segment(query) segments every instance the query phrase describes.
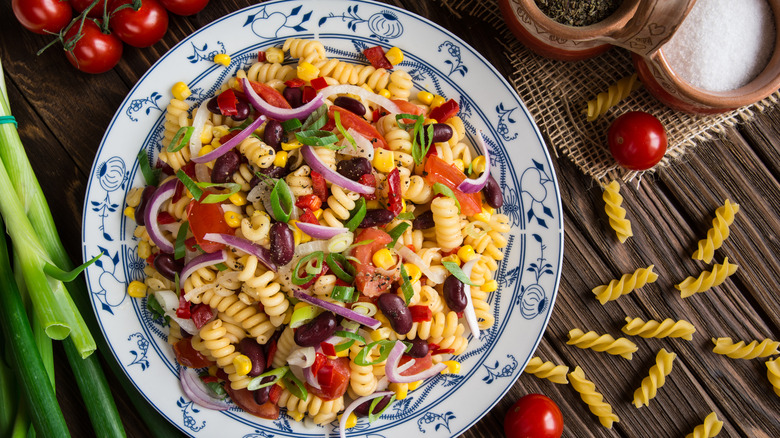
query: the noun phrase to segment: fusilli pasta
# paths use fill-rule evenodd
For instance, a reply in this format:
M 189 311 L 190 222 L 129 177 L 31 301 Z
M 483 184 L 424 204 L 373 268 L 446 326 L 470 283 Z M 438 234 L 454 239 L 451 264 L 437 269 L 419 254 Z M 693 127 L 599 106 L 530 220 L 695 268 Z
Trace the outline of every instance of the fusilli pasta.
M 599 335 L 594 331 L 590 331 L 586 333 L 576 328 L 569 331 L 567 344 L 572 345 L 584 349 L 592 349 L 599 352 L 606 352 L 613 355 L 619 355 L 631 361 L 633 353 L 637 351 L 638 347 L 631 341 L 625 338 L 613 338 L 610 334 Z
M 722 284 L 726 279 L 737 271 L 739 265 L 730 264 L 727 256 L 723 263 L 714 265 L 712 271 L 704 271 L 697 277 L 689 277 L 674 287 L 681 291 L 682 298 L 686 298 L 698 293 L 704 292 L 715 286 Z
M 731 204 L 730 200 L 726 199 L 725 204 L 717 209 L 715 213 L 715 217 L 712 222 L 712 227 L 708 230 L 706 238 L 698 241 L 698 248 L 691 257 L 694 259 L 701 260 L 709 264 L 713 258 L 715 250 L 721 247 L 723 243 L 730 234 L 729 227 L 733 222 L 736 214 L 739 210 L 739 204 Z
M 625 274 L 618 280 L 612 280 L 606 285 L 602 285 L 597 287 L 592 290 L 596 297 L 602 305 L 609 301 L 615 300 L 621 296 L 628 294 L 633 291 L 657 280 L 658 276 L 653 270 L 654 264 L 646 268 L 639 268 L 631 274 Z
M 719 434 L 723 426 L 723 422 L 719 420 L 716 413 L 712 412 L 707 416 L 702 424 L 695 427 L 693 432 L 687 435 L 686 438 L 713 438 Z
M 588 406 L 591 412 L 598 417 L 602 426 L 611 429 L 613 424 L 620 421 L 618 417 L 612 410 L 612 407 L 604 401 L 603 395 L 596 390 L 594 383 L 587 379 L 582 369 L 578 365 L 573 372 L 568 374 L 572 387 L 579 393 L 581 398 Z
M 547 379 L 554 383 L 563 384 L 569 383 L 567 377 L 569 371 L 569 367 L 564 365 L 556 365 L 549 361 L 542 361 L 542 359 L 538 357 L 532 357 L 523 371 L 532 374 L 540 378 Z
M 630 222 L 626 217 L 626 210 L 621 206 L 623 199 L 619 192 L 620 186 L 617 181 L 612 181 L 604 187 L 603 198 L 605 205 L 605 211 L 609 219 L 610 226 L 616 233 L 618 240 L 623 243 L 633 235 Z
M 696 332 L 695 328 L 690 322 L 683 320 L 675 321 L 669 318 L 661 322 L 650 320 L 646 322 L 639 318 L 634 318 L 626 317 L 626 325 L 621 329 L 625 334 L 633 336 L 640 336 L 644 338 L 653 338 L 676 337 L 682 338 L 686 340 L 692 340 L 692 335 Z
M 761 341 L 754 340 L 748 344 L 743 341 L 735 343 L 727 336 L 722 338 L 712 338 L 712 341 L 715 345 L 713 352 L 718 354 L 725 355 L 730 358 L 735 359 L 751 359 L 759 357 L 765 357 L 777 354 L 779 353 L 780 342 L 769 339 L 765 339 Z
M 676 357 L 676 353 L 671 353 L 662 348 L 656 355 L 656 364 L 650 368 L 649 375 L 642 380 L 640 387 L 634 393 L 633 404 L 638 408 L 649 405 L 650 399 L 654 398 L 659 388 L 664 385 L 667 376 L 672 371 L 673 363 Z

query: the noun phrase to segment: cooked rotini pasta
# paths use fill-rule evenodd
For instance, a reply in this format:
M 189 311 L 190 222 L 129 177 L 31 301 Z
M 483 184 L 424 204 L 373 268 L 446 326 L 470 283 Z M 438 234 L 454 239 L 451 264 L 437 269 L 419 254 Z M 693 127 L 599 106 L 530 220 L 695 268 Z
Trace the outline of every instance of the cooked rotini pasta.
M 773 388 L 776 395 L 780 397 L 780 357 L 773 360 L 769 360 L 765 363 L 767 368 L 767 378 Z
M 680 283 L 674 286 L 676 289 L 680 290 L 682 298 L 687 298 L 697 293 L 706 292 L 711 288 L 722 284 L 726 279 L 737 271 L 739 265 L 730 264 L 727 256 L 722 264 L 715 264 L 711 271 L 704 271 L 697 277 L 688 277 Z
M 716 413 L 713 412 L 706 416 L 703 423 L 695 427 L 693 432 L 687 435 L 686 438 L 712 438 L 718 435 L 722 429 L 723 425 L 723 422 L 719 420 Z
M 590 331 L 586 333 L 576 328 L 569 331 L 567 344 L 572 345 L 584 349 L 592 349 L 599 352 L 606 352 L 613 355 L 619 355 L 631 361 L 634 352 L 638 350 L 637 345 L 625 338 L 614 338 L 608 334 L 599 335 L 594 331 Z
M 690 322 L 683 320 L 675 321 L 669 318 L 660 322 L 655 320 L 644 321 L 639 318 L 625 317 L 626 325 L 621 329 L 625 334 L 633 336 L 639 336 L 645 338 L 658 338 L 673 337 L 682 338 L 686 340 L 692 340 L 692 335 L 696 331 L 694 326 Z
M 712 222 L 712 227 L 708 230 L 706 238 L 698 241 L 698 248 L 691 257 L 709 264 L 712 261 L 715 250 L 721 247 L 723 243 L 730 234 L 729 227 L 733 222 L 736 214 L 739 210 L 739 205 L 731 203 L 727 198 L 725 204 L 717 209 L 715 213 L 715 217 Z
M 734 343 L 731 338 L 727 337 L 721 338 L 712 338 L 712 341 L 715 345 L 713 352 L 718 354 L 725 355 L 730 358 L 735 359 L 752 359 L 760 357 L 764 357 L 779 354 L 778 347 L 780 347 L 780 342 L 769 339 L 768 338 L 761 341 L 754 340 L 746 345 L 745 341 L 741 341 Z
M 602 426 L 611 429 L 613 424 L 620 421 L 618 417 L 612 410 L 612 406 L 604 401 L 603 395 L 596 390 L 594 383 L 587 379 L 582 369 L 578 366 L 571 372 L 568 375 L 572 387 L 579 393 L 581 398 L 588 406 L 591 412 L 598 417 Z
M 597 287 L 592 290 L 596 297 L 602 305 L 609 301 L 615 300 L 621 296 L 631 293 L 631 292 L 657 280 L 658 276 L 653 270 L 654 264 L 646 268 L 639 268 L 631 274 L 625 274 L 619 279 L 612 280 L 606 285 L 602 285 Z
M 544 361 L 538 357 L 532 357 L 526 366 L 524 372 L 530 373 L 540 378 L 547 379 L 554 383 L 563 384 L 569 383 L 567 376 L 569 372 L 569 367 L 564 365 L 556 365 L 549 361 Z
M 638 81 L 636 72 L 634 74 L 620 79 L 615 83 L 609 86 L 608 91 L 599 93 L 594 99 L 587 102 L 587 106 L 583 111 L 586 115 L 588 121 L 593 121 L 605 114 L 608 110 L 616 105 L 621 101 L 626 98 L 634 91 L 641 87 L 641 82 Z
M 312 40 L 295 38 L 288 38 L 283 45 L 282 50 L 288 52 L 292 58 L 299 58 L 299 62 L 305 62 L 312 63 L 322 59 L 326 58 L 325 48 L 321 42 L 316 40 Z
M 634 393 L 633 404 L 638 408 L 649 405 L 649 401 L 656 396 L 658 389 L 665 384 L 666 378 L 672 370 L 673 364 L 676 357 L 676 353 L 671 353 L 662 348 L 656 355 L 656 364 L 651 367 L 649 371 L 649 375 L 642 380 L 640 387 Z
M 603 198 L 605 205 L 605 211 L 608 217 L 610 226 L 615 232 L 619 241 L 623 243 L 633 235 L 630 222 L 626 217 L 626 210 L 621 206 L 623 199 L 619 192 L 620 186 L 617 181 L 612 181 L 604 187 Z
M 435 229 L 437 242 L 443 251 L 447 252 L 459 246 L 463 240 L 460 219 L 458 211 L 458 206 L 453 199 L 446 197 L 439 197 L 433 199 L 431 203 L 431 210 L 433 213 L 433 220 L 435 224 Z

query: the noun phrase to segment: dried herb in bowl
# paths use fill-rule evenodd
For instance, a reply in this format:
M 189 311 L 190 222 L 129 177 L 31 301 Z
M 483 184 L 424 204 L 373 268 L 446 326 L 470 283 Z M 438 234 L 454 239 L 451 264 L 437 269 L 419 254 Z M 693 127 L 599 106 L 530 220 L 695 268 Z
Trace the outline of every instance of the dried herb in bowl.
M 573 26 L 587 26 L 598 22 L 606 18 L 614 12 L 621 4 L 623 0 L 535 0 L 536 4 L 543 13 L 552 19 L 562 24 Z

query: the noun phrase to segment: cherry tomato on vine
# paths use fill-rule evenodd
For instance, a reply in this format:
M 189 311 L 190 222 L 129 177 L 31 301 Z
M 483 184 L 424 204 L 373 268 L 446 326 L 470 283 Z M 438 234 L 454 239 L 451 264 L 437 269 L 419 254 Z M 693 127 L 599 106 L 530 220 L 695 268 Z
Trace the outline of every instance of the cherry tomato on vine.
M 563 418 L 559 408 L 551 399 L 541 394 L 530 394 L 518 399 L 507 413 L 504 422 L 504 430 L 507 438 L 559 438 L 563 431 Z
M 662 160 L 667 148 L 667 137 L 664 127 L 656 117 L 648 113 L 640 111 L 633 111 L 623 114 L 614 120 L 608 131 L 608 142 L 610 151 L 615 159 L 621 166 L 630 170 L 640 171 L 650 169 Z
M 40 34 L 57 33 L 68 25 L 72 18 L 72 10 L 68 2 L 57 0 L 12 0 L 12 8 L 15 16 L 22 26 L 31 31 Z
M 164 7 L 170 12 L 177 15 L 186 16 L 195 14 L 201 11 L 208 4 L 209 0 L 160 0 Z
M 88 17 L 97 18 L 103 18 L 104 9 L 107 0 L 100 0 L 87 14 Z M 82 12 L 93 3 L 93 0 L 70 0 L 70 3 L 74 10 L 80 13 Z
M 168 14 L 164 7 L 156 0 L 143 0 L 137 10 L 133 7 L 136 3 L 132 0 L 112 0 L 109 4 L 109 9 L 112 11 L 109 24 L 114 34 L 122 41 L 134 47 L 148 47 L 159 41 L 166 33 L 168 26 Z
M 95 74 L 106 72 L 115 66 L 120 60 L 123 49 L 122 42 L 113 35 L 103 33 L 94 21 L 88 19 L 84 21 L 81 36 L 71 49 L 65 53 L 71 64 L 83 72 Z M 66 46 L 76 38 L 79 28 L 79 24 L 75 23 L 65 35 Z

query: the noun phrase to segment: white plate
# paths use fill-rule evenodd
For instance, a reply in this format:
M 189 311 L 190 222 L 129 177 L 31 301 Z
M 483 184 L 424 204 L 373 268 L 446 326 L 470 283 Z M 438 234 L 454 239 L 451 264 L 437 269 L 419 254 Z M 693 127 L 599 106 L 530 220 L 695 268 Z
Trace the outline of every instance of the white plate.
M 462 363 L 461 374 L 437 376 L 393 405 L 374 425 L 362 418 L 348 436 L 458 436 L 496 404 L 516 380 L 540 341 L 552 310 L 560 276 L 563 245 L 563 228 L 559 191 L 547 150 L 529 113 L 510 86 L 483 57 L 450 32 L 414 14 L 386 5 L 363 1 L 331 0 L 292 0 L 263 3 L 230 14 L 197 31 L 164 55 L 136 84 L 115 114 L 100 146 L 87 187 L 83 219 L 83 256 L 86 261 L 104 250 L 105 255 L 86 271 L 94 310 L 115 357 L 142 394 L 166 418 L 188 435 L 200 437 L 282 437 L 323 436 L 331 426 L 308 429 L 284 414 L 276 421 L 262 420 L 234 409 L 220 413 L 194 405 L 180 389 L 177 364 L 166 341 L 166 329 L 151 319 L 143 301 L 126 296 L 127 283 L 141 278 L 145 262 L 137 256 L 137 240 L 133 237 L 134 221 L 123 215 L 126 194 L 131 187 L 144 185 L 136 157 L 142 147 L 156 156 L 162 136 L 164 113 L 173 83 L 184 80 L 192 90 L 191 105 L 212 94 L 218 85 L 255 58 L 258 50 L 280 45 L 290 36 L 322 39 L 331 58 L 362 60 L 361 50 L 375 45 L 400 47 L 406 56 L 401 66 L 413 76 L 416 88 L 457 100 L 471 140 L 478 128 L 487 134 L 494 159 L 492 173 L 501 184 L 505 201 L 502 211 L 511 218 L 512 231 L 496 276 L 501 288 L 490 296 L 496 322 L 479 340 L 470 339 L 469 350 L 457 359 Z M 228 53 L 233 60 L 229 68 L 211 62 L 215 53 Z

